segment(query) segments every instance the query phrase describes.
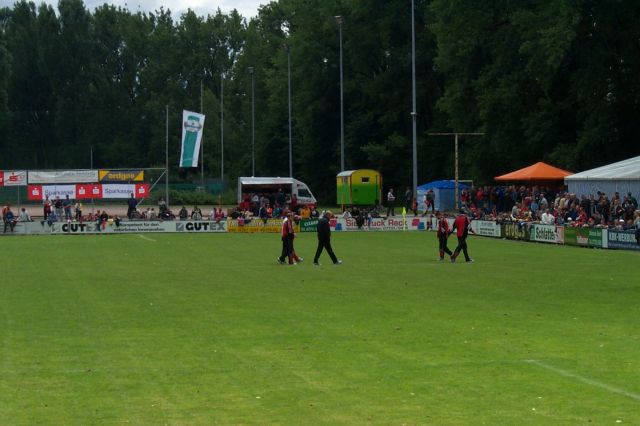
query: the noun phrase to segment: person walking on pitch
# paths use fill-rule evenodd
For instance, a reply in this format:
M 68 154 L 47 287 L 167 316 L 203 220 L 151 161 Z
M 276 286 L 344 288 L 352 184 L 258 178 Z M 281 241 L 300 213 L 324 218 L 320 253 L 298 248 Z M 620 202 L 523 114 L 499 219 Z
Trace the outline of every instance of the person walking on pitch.
M 440 261 L 444 261 L 444 255 L 445 253 L 451 257 L 452 253 L 448 247 L 447 244 L 448 237 L 450 233 L 449 226 L 448 222 L 442 213 L 438 211 L 436 214 L 438 220 L 437 229 L 437 236 L 439 243 L 439 253 Z
M 462 209 L 458 215 L 455 220 L 451 230 L 451 234 L 455 229 L 458 240 L 458 245 L 454 251 L 453 255 L 451 257 L 451 262 L 455 262 L 461 250 L 463 252 L 466 262 L 473 262 L 473 259 L 470 258 L 468 254 L 466 239 L 469 231 L 473 232 L 470 228 L 470 221 Z
M 331 246 L 330 237 L 331 230 L 329 221 L 333 216 L 332 211 L 327 211 L 319 220 L 317 226 L 318 247 L 313 262 L 317 267 L 319 265 L 318 261 L 323 249 L 325 248 L 333 263 L 333 264 L 337 265 L 342 263 L 342 261 L 336 257 Z

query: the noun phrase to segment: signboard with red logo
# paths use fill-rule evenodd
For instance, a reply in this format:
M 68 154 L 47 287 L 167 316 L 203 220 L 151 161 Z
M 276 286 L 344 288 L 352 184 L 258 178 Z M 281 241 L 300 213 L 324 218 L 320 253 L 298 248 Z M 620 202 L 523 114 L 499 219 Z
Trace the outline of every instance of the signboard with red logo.
M 0 186 L 27 186 L 27 171 L 0 171 Z
M 80 184 L 76 186 L 76 199 L 102 199 L 102 184 Z

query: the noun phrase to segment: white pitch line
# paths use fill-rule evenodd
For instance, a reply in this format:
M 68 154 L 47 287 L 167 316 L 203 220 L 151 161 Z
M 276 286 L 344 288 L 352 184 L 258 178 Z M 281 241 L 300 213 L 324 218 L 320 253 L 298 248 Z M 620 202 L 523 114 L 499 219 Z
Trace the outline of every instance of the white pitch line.
M 528 360 L 524 360 L 524 362 L 536 365 L 540 367 L 556 373 L 565 377 L 572 378 L 586 384 L 604 389 L 610 392 L 629 397 L 640 402 L 640 395 L 625 391 L 626 390 L 621 389 L 590 379 L 569 371 L 561 369 L 537 360 L 530 359 Z
M 156 240 L 150 238 L 145 235 L 141 234 L 137 234 L 138 236 L 139 237 L 147 241 L 154 242 L 156 242 Z

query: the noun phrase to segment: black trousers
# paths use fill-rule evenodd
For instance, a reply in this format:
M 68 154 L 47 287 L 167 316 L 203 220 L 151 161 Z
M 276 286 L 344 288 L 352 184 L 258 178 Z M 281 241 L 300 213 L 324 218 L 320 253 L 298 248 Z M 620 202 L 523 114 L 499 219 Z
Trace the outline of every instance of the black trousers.
M 468 254 L 466 240 L 467 236 L 462 236 L 464 237 L 458 237 L 458 245 L 456 248 L 452 257 L 453 257 L 454 260 L 459 255 L 460 251 L 462 251 L 464 255 L 466 261 L 467 261 L 471 260 Z
M 284 262 L 287 257 L 291 256 L 292 250 L 292 240 L 288 236 L 284 236 L 283 238 L 282 236 L 282 251 L 281 255 L 278 259 L 282 262 Z
M 318 245 L 314 259 L 314 263 L 317 263 L 324 247 L 326 250 L 331 259 L 333 263 L 336 263 L 338 260 L 332 249 L 330 241 L 330 237 L 326 239 L 319 239 L 318 241 Z
M 452 253 L 448 247 L 447 244 L 448 236 L 445 234 L 443 234 L 438 236 L 439 244 L 439 250 L 440 258 L 443 258 L 445 253 L 451 257 Z

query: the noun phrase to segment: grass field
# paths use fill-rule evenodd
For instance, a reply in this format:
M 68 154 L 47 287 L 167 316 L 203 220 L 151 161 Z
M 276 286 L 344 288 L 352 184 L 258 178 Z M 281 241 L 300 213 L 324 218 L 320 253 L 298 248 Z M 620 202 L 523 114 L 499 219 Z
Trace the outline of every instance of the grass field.
M 334 233 L 333 247 L 345 264 L 333 267 L 323 253 L 324 267 L 312 266 L 315 234 L 301 234 L 296 240 L 297 250 L 307 261 L 291 268 L 274 263 L 280 249 L 278 235 L 144 235 L 28 237 L 1 239 L 0 334 L 0 424 L 78 424 L 394 424 L 493 425 L 548 424 L 640 424 L 640 257 L 638 253 L 574 248 L 471 237 L 469 244 L 474 264 L 437 263 L 437 243 L 433 233 Z

